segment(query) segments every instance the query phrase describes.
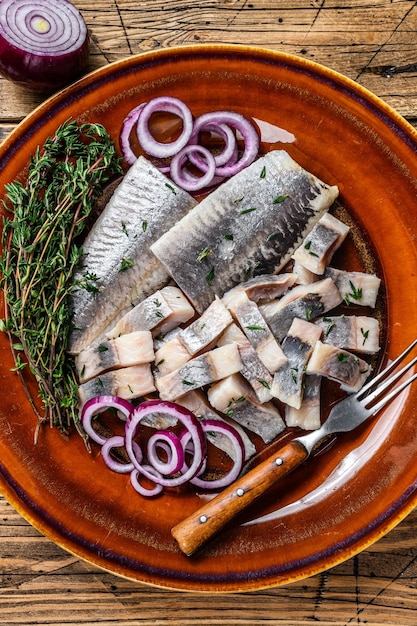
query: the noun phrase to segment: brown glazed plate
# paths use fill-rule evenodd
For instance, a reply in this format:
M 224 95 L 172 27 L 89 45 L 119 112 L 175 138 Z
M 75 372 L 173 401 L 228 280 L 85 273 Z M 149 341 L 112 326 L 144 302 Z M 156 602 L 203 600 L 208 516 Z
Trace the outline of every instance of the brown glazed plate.
M 145 499 L 133 493 L 127 477 L 106 470 L 97 448 L 89 455 L 80 437 L 74 433 L 66 440 L 55 429 L 45 428 L 34 445 L 35 417 L 12 366 L 10 346 L 6 337 L 1 335 L 0 490 L 13 506 L 42 533 L 70 552 L 110 572 L 136 581 L 180 590 L 214 592 L 249 591 L 284 584 L 313 575 L 347 559 L 379 539 L 405 517 L 417 503 L 417 387 L 412 387 L 375 419 L 349 435 L 340 435 L 328 448 L 293 473 L 193 558 L 181 554 L 169 530 L 198 507 L 202 500 L 192 492 Z M 202 46 L 163 50 L 129 58 L 96 71 L 46 101 L 19 125 L 0 148 L 0 192 L 26 168 L 30 154 L 67 119 L 103 123 L 117 143 L 123 117 L 136 105 L 157 95 L 173 95 L 185 100 L 195 115 L 215 109 L 232 109 L 284 129 L 296 137 L 293 143 L 264 145 L 264 149 L 285 148 L 305 167 L 340 189 L 341 200 L 361 236 L 342 262 L 357 268 L 366 265 L 369 253 L 383 280 L 381 297 L 384 325 L 381 364 L 397 355 L 415 337 L 417 304 L 417 134 L 406 121 L 375 96 L 343 76 L 304 59 L 262 49 L 239 46 Z

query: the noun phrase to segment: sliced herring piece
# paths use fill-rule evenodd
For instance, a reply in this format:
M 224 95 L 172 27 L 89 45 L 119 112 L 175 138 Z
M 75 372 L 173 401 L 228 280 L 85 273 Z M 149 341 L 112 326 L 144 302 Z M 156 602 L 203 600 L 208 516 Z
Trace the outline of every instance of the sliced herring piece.
M 138 330 L 149 330 L 154 334 L 167 332 L 173 329 L 181 323 L 188 321 L 194 314 L 194 310 L 179 288 L 172 286 L 167 286 L 162 289 L 157 291 L 144 300 L 122 317 L 112 329 L 107 334 L 107 338 L 114 338 Z
M 327 317 L 317 319 L 315 323 L 322 328 L 323 332 L 322 342 L 328 344 L 348 350 L 365 354 L 374 354 L 379 351 L 380 347 L 379 342 L 380 332 L 380 328 L 378 319 L 368 316 L 325 316 Z
M 102 395 L 115 395 L 128 400 L 132 400 L 156 391 L 150 365 L 150 363 L 144 364 L 113 370 L 96 377 L 86 382 L 79 386 L 79 396 L 81 404 L 94 397 Z
M 361 272 L 351 272 L 334 268 L 327 268 L 325 274 L 333 280 L 340 292 L 341 296 L 347 304 L 353 304 L 375 308 L 377 298 L 381 282 L 381 279 L 375 275 Z
M 170 181 L 144 157 L 139 157 L 126 174 L 83 243 L 84 261 L 74 277 L 81 285 L 71 294 L 70 305 L 73 311 L 73 321 L 74 329 L 71 335 L 69 348 L 72 353 L 76 353 L 91 344 L 100 335 L 107 331 L 130 308 L 170 281 L 166 270 L 150 250 L 149 246 L 197 204 L 193 197 Z M 85 288 L 86 282 L 94 286 L 93 290 Z
M 318 280 L 318 276 L 306 268 L 300 263 L 296 260 L 294 260 L 293 268 L 293 272 L 296 276 L 296 283 L 304 285 L 310 284 Z
M 372 370 L 371 366 L 363 360 L 350 352 L 337 347 L 326 344 L 319 340 L 316 344 L 307 366 L 306 374 L 318 374 L 326 377 L 339 383 L 341 388 L 349 392 L 355 392 L 360 389 L 370 374 Z
M 330 206 L 338 195 L 338 189 L 327 185 L 294 161 L 286 151 L 278 150 L 269 153 L 222 184 L 152 245 L 151 249 L 175 281 L 183 290 L 200 313 L 209 305 L 216 295 L 221 296 L 229 289 L 255 275 L 278 273 L 290 259 L 291 255 L 321 216 Z
M 267 302 L 282 296 L 285 293 L 296 283 L 298 277 L 293 271 L 280 274 L 271 274 L 255 276 L 247 281 L 239 284 L 227 292 L 223 297 L 223 301 L 226 302 L 238 291 L 244 291 L 249 299 L 257 303 Z
M 249 385 L 239 374 L 235 374 L 228 377 L 211 386 L 208 392 L 208 398 L 211 405 L 217 410 L 228 415 L 242 426 L 260 436 L 266 444 L 273 440 L 277 435 L 285 429 L 285 425 L 277 408 L 272 402 L 261 404 L 256 401 Z
M 175 400 L 188 392 L 212 383 L 239 371 L 242 366 L 237 345 L 233 344 L 229 344 L 222 347 L 217 348 L 192 359 L 176 370 L 168 374 L 157 379 L 156 383 L 161 399 L 166 400 Z
M 152 362 L 154 358 L 153 340 L 152 335 L 149 331 L 137 331 L 111 340 L 106 339 L 80 352 L 75 358 L 75 365 L 79 376 L 80 384 L 109 370 Z
M 181 341 L 189 352 L 193 356 L 212 345 L 226 328 L 233 322 L 231 315 L 221 300 L 217 296 L 214 300 L 198 319 L 181 331 L 180 336 Z
M 304 391 L 301 406 L 297 409 L 288 405 L 285 407 L 285 420 L 288 427 L 298 427 L 307 430 L 317 430 L 321 425 L 321 408 L 320 395 L 322 378 L 318 375 L 309 374 L 305 376 L 304 383 Z
M 176 334 L 173 338 L 168 341 L 155 352 L 155 363 L 158 368 L 158 372 L 162 377 L 176 370 L 192 358 L 192 356 L 182 342 L 179 334 Z
M 349 227 L 331 214 L 325 213 L 320 219 L 306 237 L 300 246 L 294 253 L 292 258 L 297 261 L 308 270 L 317 275 L 322 275 L 330 262 L 335 252 L 343 242 L 349 231 Z
M 303 285 L 299 285 L 295 287 L 279 300 L 259 306 L 262 313 L 277 340 L 282 341 L 287 333 L 294 319 L 299 318 L 308 321 L 313 320 L 339 305 L 343 301 L 339 291 L 331 278 L 324 278 L 311 284 Z
M 233 294 L 229 294 L 225 300 L 228 308 L 251 344 L 254 348 L 259 358 L 268 370 L 272 374 L 286 362 L 286 357 L 271 331 L 257 304 L 249 299 L 244 291 L 237 291 Z
M 175 328 L 165 333 L 159 333 L 154 336 L 154 349 L 155 353 L 158 350 L 169 341 L 175 337 L 181 330 L 181 326 L 176 326 Z
M 255 446 L 242 428 L 226 416 L 222 415 L 215 411 L 208 401 L 205 395 L 200 391 L 190 391 L 179 399 L 178 404 L 187 408 L 199 418 L 208 419 L 215 419 L 226 423 L 232 426 L 240 435 L 244 444 L 245 454 L 245 460 L 249 459 L 256 451 Z M 219 433 L 211 433 L 209 430 L 206 434 L 209 441 L 216 447 L 224 451 L 235 461 L 234 451 L 229 438 Z
M 220 299 L 216 297 L 209 307 L 204 311 L 202 315 L 188 326 L 180 330 L 171 340 L 167 342 L 156 352 L 155 361 L 159 368 L 160 374 L 165 375 L 173 371 L 204 350 L 211 349 L 222 332 L 231 324 L 233 320 L 229 312 Z
M 220 346 L 230 343 L 235 343 L 238 345 L 240 357 L 242 362 L 241 375 L 247 380 L 260 403 L 268 402 L 273 398 L 270 390 L 273 380 L 272 375 L 259 358 L 257 353 L 241 329 L 233 322 L 219 338 L 217 345 Z
M 271 391 L 273 396 L 288 405 L 297 409 L 301 407 L 303 396 L 305 373 L 306 366 L 316 343 L 320 338 L 322 331 L 320 327 L 312 323 L 296 318 L 293 322 L 282 344 L 282 348 L 287 358 L 286 362 L 274 375 L 274 379 Z

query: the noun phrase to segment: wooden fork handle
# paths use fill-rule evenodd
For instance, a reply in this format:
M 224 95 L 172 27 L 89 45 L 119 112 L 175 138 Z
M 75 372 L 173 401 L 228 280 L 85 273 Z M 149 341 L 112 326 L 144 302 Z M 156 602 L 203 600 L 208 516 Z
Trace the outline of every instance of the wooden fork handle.
M 171 531 L 181 550 L 188 556 L 192 554 L 223 528 L 226 524 L 263 494 L 281 478 L 287 475 L 307 458 L 308 453 L 302 444 L 295 440 L 282 448 L 232 484 L 213 499 L 205 504 L 190 516 L 175 526 Z

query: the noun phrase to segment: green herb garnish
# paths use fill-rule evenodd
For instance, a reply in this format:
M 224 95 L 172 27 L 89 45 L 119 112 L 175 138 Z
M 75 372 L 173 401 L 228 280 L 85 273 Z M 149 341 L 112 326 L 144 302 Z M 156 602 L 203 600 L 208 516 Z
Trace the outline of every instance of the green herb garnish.
M 212 250 L 210 248 L 206 247 L 198 254 L 197 261 L 200 262 L 212 254 Z
M 3 253 L 0 259 L 0 286 L 4 291 L 6 302 L 5 330 L 18 339 L 23 348 L 25 359 L 15 354 L 15 369 L 22 369 L 25 363 L 37 380 L 42 406 L 32 396 L 29 387 L 23 385 L 41 425 L 46 421 L 67 433 L 73 422 L 79 428 L 78 407 L 78 382 L 73 361 L 66 353 L 71 325 L 71 310 L 68 304 L 68 297 L 74 287 L 74 272 L 82 257 L 82 248 L 74 242 L 83 232 L 96 200 L 101 194 L 104 187 L 113 176 L 123 174 L 113 143 L 104 127 L 98 124 L 78 124 L 74 121 L 66 121 L 29 160 L 26 181 L 17 180 L 6 185 L 3 204 L 10 217 L 4 217 L 4 228 L 2 237 Z M 92 291 L 97 290 L 92 276 L 87 276 L 83 284 L 75 285 Z
M 134 265 L 134 261 L 130 258 L 122 258 L 120 266 L 119 273 L 125 272 L 126 271 Z
M 288 196 L 288 194 L 284 194 L 286 195 L 280 195 L 273 199 L 273 204 L 279 204 L 283 202 Z

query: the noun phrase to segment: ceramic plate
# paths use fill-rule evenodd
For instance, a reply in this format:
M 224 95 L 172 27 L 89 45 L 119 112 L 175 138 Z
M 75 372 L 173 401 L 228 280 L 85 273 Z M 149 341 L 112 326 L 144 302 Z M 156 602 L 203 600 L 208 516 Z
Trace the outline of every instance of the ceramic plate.
M 34 446 L 35 417 L 12 367 L 10 347 L 6 337 L 1 335 L 0 487 L 13 506 L 45 535 L 74 554 L 113 573 L 133 580 L 181 590 L 220 592 L 253 590 L 286 583 L 320 572 L 348 558 L 375 541 L 400 521 L 417 504 L 417 434 L 416 421 L 417 387 L 412 388 L 384 412 L 356 432 L 340 436 L 329 448 L 301 467 L 198 554 L 190 558 L 180 553 L 169 529 L 200 506 L 197 495 L 166 495 L 154 500 L 134 496 L 127 477 L 105 470 L 98 449 L 89 455 L 76 433 L 65 441 L 56 430 L 46 428 Z M 413 339 L 416 331 L 417 292 L 415 235 L 417 231 L 417 137 L 412 127 L 379 99 L 339 74 L 302 59 L 266 50 L 235 46 L 203 46 L 164 50 L 130 58 L 98 70 L 45 102 L 20 124 L 0 149 L 0 187 L 16 178 L 24 169 L 31 153 L 67 119 L 103 123 L 117 143 L 121 122 L 130 109 L 153 96 L 172 94 L 185 100 L 195 115 L 220 108 L 233 109 L 284 129 L 296 137 L 294 143 L 265 145 L 264 149 L 283 146 L 304 166 L 329 183 L 339 185 L 342 202 L 361 236 L 348 254 L 348 262 L 359 267 L 371 257 L 383 279 L 381 303 L 385 316 L 382 362 L 395 356 Z

